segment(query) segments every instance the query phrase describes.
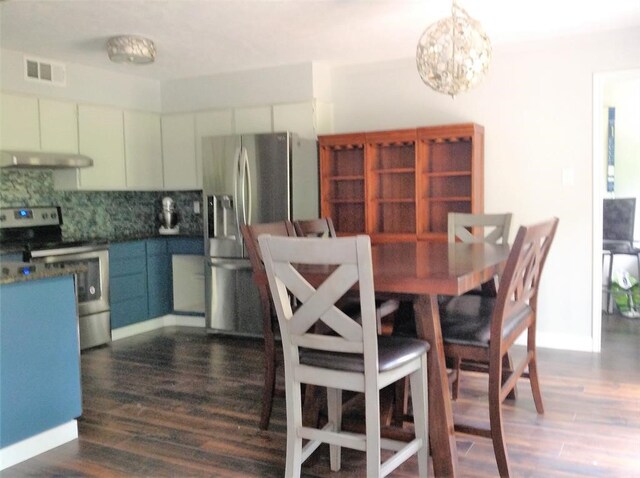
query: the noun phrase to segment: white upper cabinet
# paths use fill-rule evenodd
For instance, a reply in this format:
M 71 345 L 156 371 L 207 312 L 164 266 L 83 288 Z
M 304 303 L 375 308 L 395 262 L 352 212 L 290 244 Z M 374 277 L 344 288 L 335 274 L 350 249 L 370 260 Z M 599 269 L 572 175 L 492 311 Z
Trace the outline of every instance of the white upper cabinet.
M 196 147 L 195 116 L 191 114 L 175 114 L 162 116 L 162 151 L 164 178 L 164 190 L 194 190 L 200 188 L 198 181 L 198 171 L 196 161 Z
M 290 131 L 296 133 L 302 138 L 317 139 L 316 127 L 314 123 L 314 106 L 312 101 L 299 103 L 274 105 L 273 108 L 273 127 L 275 132 L 286 131 Z
M 41 148 L 44 152 L 78 153 L 78 120 L 77 105 L 73 103 L 61 101 L 45 99 L 39 99 L 40 136 Z
M 0 131 L 2 148 L 8 150 L 39 151 L 59 153 L 78 153 L 78 126 L 77 103 L 2 93 L 1 98 L 1 122 Z
M 79 152 L 95 160 L 93 167 L 79 169 L 79 188 L 86 190 L 121 190 L 127 188 L 126 177 L 123 126 L 123 112 L 117 109 L 97 106 L 78 105 L 79 129 Z
M 3 93 L 0 96 L 0 148 L 7 150 L 40 151 L 40 140 L 38 99 L 34 97 L 30 97 Z
M 234 121 L 235 133 L 239 134 L 250 133 L 266 133 L 273 132 L 272 110 L 271 106 L 261 106 L 263 107 L 239 108 L 234 110 Z
M 233 121 L 233 114 L 232 110 L 229 109 L 225 110 L 214 110 L 195 113 L 196 135 L 196 140 L 200 142 L 203 137 L 212 136 L 217 136 L 230 135 L 234 134 Z
M 162 152 L 160 116 L 158 114 L 138 112 L 124 111 L 124 138 L 126 173 L 126 185 L 128 190 L 163 190 Z

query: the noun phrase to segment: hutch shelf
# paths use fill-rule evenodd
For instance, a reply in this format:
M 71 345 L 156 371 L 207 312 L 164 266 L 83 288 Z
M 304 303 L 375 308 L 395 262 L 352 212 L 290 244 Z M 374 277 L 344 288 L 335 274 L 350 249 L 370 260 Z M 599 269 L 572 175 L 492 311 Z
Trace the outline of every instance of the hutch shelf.
M 469 123 L 463 124 L 397 130 L 321 136 L 319 140 L 321 183 L 321 214 L 332 218 L 337 232 L 342 235 L 361 233 L 369 234 L 374 242 L 429 240 L 446 240 L 448 212 L 483 213 L 483 147 L 484 131 L 482 126 Z

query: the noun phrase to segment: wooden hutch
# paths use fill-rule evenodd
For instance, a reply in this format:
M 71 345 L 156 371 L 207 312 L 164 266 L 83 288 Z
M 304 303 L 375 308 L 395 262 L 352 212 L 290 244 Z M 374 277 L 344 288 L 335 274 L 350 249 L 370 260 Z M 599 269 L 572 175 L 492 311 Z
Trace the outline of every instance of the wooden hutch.
M 483 171 L 484 127 L 473 123 L 396 130 L 320 136 L 321 215 L 332 219 L 339 235 L 365 233 L 371 236 L 373 242 L 432 240 L 447 241 L 447 213 L 452 212 L 483 213 Z

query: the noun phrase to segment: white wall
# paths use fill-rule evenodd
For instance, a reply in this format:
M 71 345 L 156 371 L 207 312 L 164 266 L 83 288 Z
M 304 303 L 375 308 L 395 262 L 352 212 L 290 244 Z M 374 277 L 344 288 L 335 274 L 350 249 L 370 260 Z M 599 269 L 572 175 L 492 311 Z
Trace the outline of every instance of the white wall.
M 66 86 L 56 86 L 25 80 L 24 71 L 24 53 L 3 49 L 0 52 L 0 89 L 7 92 L 21 93 L 44 97 L 80 102 L 114 106 L 126 109 L 139 110 L 159 113 L 161 106 L 160 82 L 130 75 L 125 75 L 87 66 L 71 63 L 66 63 L 66 72 L 67 82 Z M 56 61 L 55 57 L 46 59 Z
M 431 91 L 419 79 L 413 58 L 376 64 L 343 66 L 334 69 L 332 86 L 335 131 L 342 132 L 384 129 L 472 121 L 485 125 L 485 211 L 490 212 L 513 211 L 514 225 L 531 223 L 553 216 L 561 218 L 558 233 L 548 261 L 542 283 L 539 310 L 539 345 L 581 349 L 597 348 L 592 339 L 592 287 L 594 247 L 592 213 L 593 131 L 593 74 L 600 71 L 629 69 L 640 67 L 640 28 L 631 30 L 505 46 L 495 46 L 493 60 L 487 77 L 477 88 L 454 99 Z M 563 185 L 563 172 L 569 181 Z M 594 238 L 599 247 L 601 238 Z
M 308 101 L 313 98 L 313 69 L 311 63 L 210 76 L 167 81 L 162 84 L 162 112 L 167 113 L 216 109 Z

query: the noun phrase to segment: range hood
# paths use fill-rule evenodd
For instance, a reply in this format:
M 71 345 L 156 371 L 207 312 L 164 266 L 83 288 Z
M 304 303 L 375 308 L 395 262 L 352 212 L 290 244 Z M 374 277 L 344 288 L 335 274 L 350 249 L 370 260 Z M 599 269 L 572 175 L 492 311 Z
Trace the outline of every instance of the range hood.
M 55 153 L 37 152 L 13 151 L 2 150 L 0 153 L 0 168 L 30 168 L 53 169 L 60 169 L 81 168 L 93 166 L 93 160 L 86 156 L 78 154 Z

